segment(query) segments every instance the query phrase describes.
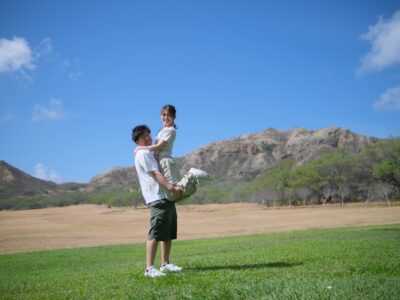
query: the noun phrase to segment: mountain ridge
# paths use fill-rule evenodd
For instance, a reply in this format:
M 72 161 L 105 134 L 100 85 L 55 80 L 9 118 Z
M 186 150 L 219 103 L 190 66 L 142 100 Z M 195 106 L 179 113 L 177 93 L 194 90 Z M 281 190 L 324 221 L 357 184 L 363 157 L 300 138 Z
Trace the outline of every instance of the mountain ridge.
M 317 130 L 309 130 L 302 128 L 296 128 L 289 130 L 278 130 L 270 128 L 260 132 L 245 134 L 226 141 L 217 141 L 199 148 L 183 157 L 176 158 L 182 170 L 188 170 L 191 166 L 198 167 L 210 172 L 215 176 L 219 178 L 226 176 L 235 180 L 251 180 L 283 159 L 291 157 L 295 160 L 297 165 L 302 165 L 320 155 L 338 148 L 345 148 L 354 152 L 359 152 L 367 144 L 377 142 L 377 138 L 364 136 L 338 127 L 330 127 Z M 224 163 L 220 163 L 221 159 Z
M 292 158 L 297 165 L 302 165 L 323 154 L 339 148 L 344 148 L 354 152 L 359 152 L 368 144 L 378 142 L 378 138 L 370 137 L 351 132 L 350 130 L 337 127 L 330 127 L 317 130 L 310 130 L 298 127 L 288 130 L 278 130 L 271 128 L 258 132 L 243 134 L 228 140 L 216 141 L 198 148 L 184 156 L 175 158 L 183 174 L 188 171 L 191 166 L 207 171 L 220 182 L 226 182 L 251 181 L 285 158 Z M 0 198 L 13 197 L 17 198 L 41 195 L 52 195 L 75 191 L 89 192 L 98 191 L 110 191 L 117 190 L 132 191 L 139 188 L 135 167 L 113 167 L 91 178 L 89 182 L 84 184 L 72 183 L 58 184 L 36 178 L 10 165 L 4 161 L 0 162 Z

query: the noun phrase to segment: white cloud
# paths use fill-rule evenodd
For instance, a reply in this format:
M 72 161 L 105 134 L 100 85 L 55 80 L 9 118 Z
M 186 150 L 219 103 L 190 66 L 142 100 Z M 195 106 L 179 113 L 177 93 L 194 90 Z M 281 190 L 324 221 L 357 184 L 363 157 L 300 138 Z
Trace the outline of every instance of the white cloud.
M 13 39 L 0 39 L 0 73 L 8 73 L 23 84 L 27 82 L 31 84 L 34 80 L 30 72 L 34 71 L 41 61 L 47 58 L 50 61 L 62 67 L 63 72 L 67 75 L 69 79 L 75 81 L 80 79 L 84 75 L 80 67 L 80 63 L 78 59 L 68 60 L 70 59 L 63 59 L 60 54 L 55 52 L 54 49 L 52 40 L 48 38 L 43 39 L 38 45 L 32 48 L 29 45 L 26 39 L 19 37 L 13 37 Z
M 24 38 L 15 37 L 11 40 L 5 39 L 0 39 L 0 73 L 5 72 L 11 72 L 21 70 L 32 70 L 36 67 L 33 63 L 33 59 L 32 52 L 27 42 Z
M 41 41 L 39 45 L 35 48 L 34 53 L 35 59 L 39 59 L 39 58 L 47 56 L 51 56 L 53 53 L 53 46 L 52 42 L 50 38 L 45 38 L 45 39 Z
M 356 71 L 360 75 L 372 71 L 378 71 L 400 62 L 400 9 L 389 19 L 385 20 L 381 16 L 375 25 L 369 27 L 369 31 L 361 37 L 370 42 L 372 47 L 369 53 L 366 54 L 361 60 L 362 66 Z
M 52 98 L 50 101 L 48 108 L 40 105 L 35 105 L 32 119 L 34 122 L 46 120 L 61 120 L 66 118 L 66 114 L 63 110 L 62 103 L 62 101 L 58 99 Z
M 60 176 L 57 172 L 53 170 L 49 170 L 46 166 L 40 163 L 39 163 L 35 165 L 34 170 L 34 176 L 40 179 L 51 181 L 58 183 L 60 183 L 62 180 Z
M 9 109 L 6 111 L 1 115 L 0 116 L 0 123 L 8 123 L 14 121 L 16 118 L 12 111 L 12 110 Z
M 386 90 L 374 104 L 373 106 L 375 110 L 390 111 L 400 111 L 400 87 L 394 87 Z
M 72 60 L 64 59 L 62 65 L 65 71 L 67 72 L 69 79 L 74 80 L 74 81 L 80 79 L 83 75 L 83 74 L 80 70 L 80 65 L 79 60 L 76 59 L 71 61 Z

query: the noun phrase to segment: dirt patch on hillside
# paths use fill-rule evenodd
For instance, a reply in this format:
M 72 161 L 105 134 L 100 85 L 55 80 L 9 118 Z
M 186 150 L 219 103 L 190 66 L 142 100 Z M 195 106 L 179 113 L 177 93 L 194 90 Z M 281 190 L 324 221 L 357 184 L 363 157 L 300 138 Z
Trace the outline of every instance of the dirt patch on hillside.
M 70 207 L 20 211 L 0 211 L 0 253 L 15 252 L 49 249 L 144 242 L 146 238 L 149 224 L 149 209 L 142 207 L 137 209 L 131 208 L 109 208 L 105 206 L 87 205 L 70 206 Z M 330 207 L 268 209 L 261 206 L 249 204 L 216 204 L 195 206 L 197 205 L 178 206 L 178 235 L 180 240 L 276 232 L 320 228 L 400 223 L 400 206 L 390 207 L 364 207 L 360 206 Z

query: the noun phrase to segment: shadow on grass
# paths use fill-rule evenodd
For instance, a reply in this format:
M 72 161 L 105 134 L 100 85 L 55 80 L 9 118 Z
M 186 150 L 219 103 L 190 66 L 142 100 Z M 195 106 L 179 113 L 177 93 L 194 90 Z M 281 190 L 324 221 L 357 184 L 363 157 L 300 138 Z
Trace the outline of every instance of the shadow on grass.
M 227 270 L 246 270 L 253 269 L 274 268 L 288 268 L 303 265 L 303 263 L 295 263 L 277 262 L 273 262 L 271 263 L 246 264 L 216 266 L 205 266 L 191 267 L 185 268 L 185 271 L 206 271 Z

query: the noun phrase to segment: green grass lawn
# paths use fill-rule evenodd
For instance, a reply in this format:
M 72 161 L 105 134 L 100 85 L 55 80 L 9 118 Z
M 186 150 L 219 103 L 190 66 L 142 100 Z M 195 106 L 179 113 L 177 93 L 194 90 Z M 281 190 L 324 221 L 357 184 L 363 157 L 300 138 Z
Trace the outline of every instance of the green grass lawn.
M 145 244 L 141 244 L 59 250 L 16 254 L 0 255 L 0 299 L 400 299 L 400 225 L 368 227 L 315 230 L 297 232 L 187 241 L 176 241 L 173 246 L 172 261 L 186 269 L 182 272 L 168 275 L 162 278 L 147 278 L 143 276 L 145 264 Z

